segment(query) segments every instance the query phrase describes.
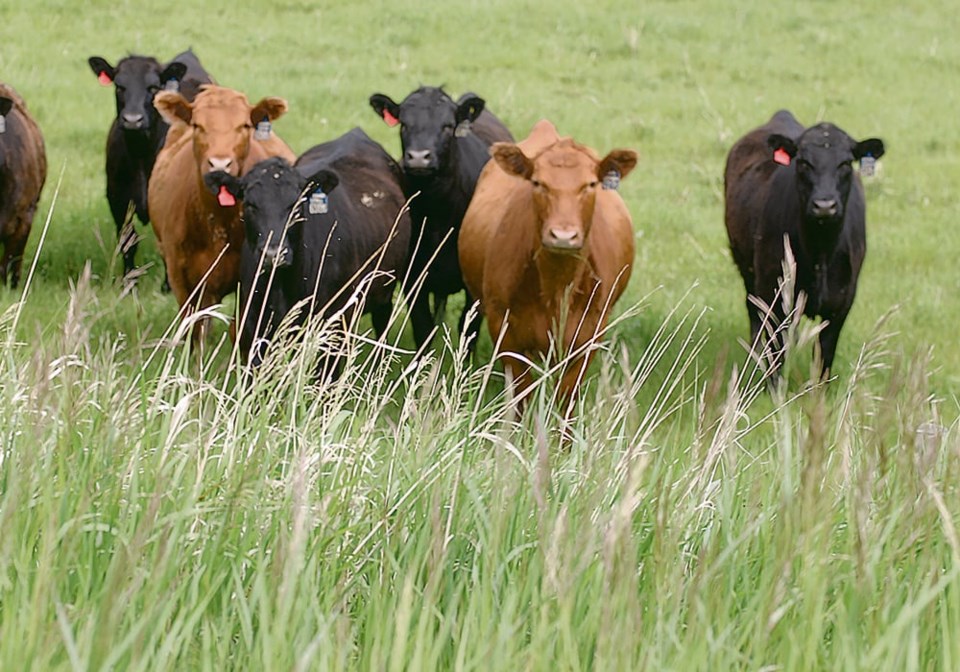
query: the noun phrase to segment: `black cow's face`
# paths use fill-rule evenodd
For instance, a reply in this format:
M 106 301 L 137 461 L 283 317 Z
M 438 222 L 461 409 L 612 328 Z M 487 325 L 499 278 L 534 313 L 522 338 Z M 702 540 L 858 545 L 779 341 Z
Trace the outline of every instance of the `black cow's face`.
M 223 171 L 209 172 L 204 177 L 204 182 L 224 207 L 232 206 L 235 199 L 243 201 L 243 219 L 247 243 L 255 253 L 257 261 L 262 260 L 263 270 L 290 266 L 293 261 L 293 242 L 299 233 L 299 228 L 304 219 L 304 204 L 311 193 L 319 188 L 328 193 L 337 185 L 337 177 L 326 170 L 306 179 L 284 159 L 276 157 L 259 162 L 246 175 L 239 179 Z
M 88 59 L 89 65 L 103 85 L 114 83 L 118 124 L 126 131 L 147 133 L 157 124 L 158 114 L 153 104 L 154 95 L 173 81 L 180 81 L 186 72 L 186 65 L 175 62 L 164 68 L 154 58 L 138 56 L 130 56 L 120 60 L 115 68 L 104 59 L 96 56 Z
M 401 129 L 402 167 L 407 174 L 418 176 L 432 176 L 447 166 L 455 138 L 455 131 L 461 123 L 474 121 L 484 108 L 484 100 L 474 95 L 466 95 L 456 103 L 440 88 L 422 87 L 409 95 L 399 105 L 385 94 L 373 94 L 370 99 L 371 106 L 388 125 L 393 126 L 399 122 Z
M 782 164 L 796 161 L 796 185 L 805 216 L 808 221 L 829 222 L 842 222 L 853 179 L 852 163 L 865 157 L 880 158 L 884 152 L 883 141 L 873 138 L 858 142 L 831 123 L 822 123 L 806 130 L 797 142 L 778 134 L 772 134 L 767 141 L 774 154 L 774 160 Z

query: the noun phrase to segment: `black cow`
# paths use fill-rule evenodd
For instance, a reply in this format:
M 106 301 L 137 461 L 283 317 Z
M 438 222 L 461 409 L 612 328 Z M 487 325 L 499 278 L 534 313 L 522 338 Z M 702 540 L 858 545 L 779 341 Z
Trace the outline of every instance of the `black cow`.
M 443 319 L 447 297 L 465 289 L 457 253 L 458 232 L 464 215 L 474 192 L 479 174 L 489 158 L 489 146 L 496 141 L 513 141 L 512 135 L 494 115 L 484 109 L 484 100 L 473 94 L 465 94 L 455 103 L 441 88 L 421 87 L 409 95 L 399 105 L 383 93 L 371 95 L 369 103 L 388 125 L 400 125 L 405 194 L 409 197 L 419 194 L 411 203 L 411 215 L 414 226 L 411 238 L 411 259 L 408 279 L 403 289 L 410 305 L 411 320 L 418 348 L 427 344 L 433 327 Z M 466 313 L 473 301 L 468 292 L 460 323 L 461 331 Z M 473 344 L 480 320 L 474 320 L 469 337 Z M 432 313 L 428 299 L 431 294 L 434 303 Z M 423 283 L 419 292 L 416 286 L 422 277 Z
M 821 123 L 805 130 L 789 111 L 778 111 L 768 123 L 746 134 L 730 149 L 725 170 L 725 220 L 733 257 L 745 282 L 752 342 L 756 343 L 763 317 L 759 308 L 750 301 L 749 294 L 758 297 L 774 309 L 777 318 L 784 319 L 782 308 L 775 299 L 784 257 L 784 235 L 788 236 L 796 262 L 795 290 L 806 293 L 805 315 L 829 321 L 819 335 L 823 376 L 831 369 L 839 335 L 854 299 L 858 277 L 866 253 L 865 200 L 860 176 L 853 171 L 852 163 L 879 159 L 884 153 L 883 141 L 875 138 L 858 142 L 831 123 Z
M 24 101 L 10 86 L 0 83 L 0 240 L 5 248 L 0 261 L 0 282 L 9 282 L 11 287 L 16 287 L 19 281 L 24 250 L 31 228 L 41 191 L 46 179 L 47 165 L 43 137 L 36 123 L 27 111 Z
M 176 56 L 166 67 L 152 57 L 132 55 L 121 59 L 115 67 L 99 56 L 89 58 L 88 63 L 103 85 L 115 84 L 117 114 L 108 133 L 106 151 L 107 196 L 123 254 L 125 275 L 135 268 L 137 237 L 131 228 L 124 232 L 131 202 L 138 219 L 146 225 L 150 220 L 147 205 L 147 184 L 156 158 L 165 141 L 168 127 L 153 106 L 154 93 L 163 89 L 177 89 L 191 102 L 203 84 L 214 82 L 190 49 Z
M 258 163 L 241 179 L 220 171 L 207 174 L 204 181 L 215 195 L 223 189 L 242 201 L 246 239 L 241 255 L 240 306 L 250 305 L 240 332 L 242 353 L 258 344 L 250 359 L 255 365 L 260 360 L 265 341 L 271 337 L 279 323 L 297 302 L 311 297 L 311 313 L 327 316 L 343 308 L 364 277 L 376 270 L 388 274 L 374 280 L 367 291 L 363 310 L 370 313 L 378 336 L 386 330 L 392 308 L 393 289 L 406 270 L 411 225 L 401 184 L 401 169 L 385 150 L 357 127 L 341 137 L 307 150 L 293 167 L 282 158 L 272 158 Z M 301 313 L 300 324 L 307 316 Z

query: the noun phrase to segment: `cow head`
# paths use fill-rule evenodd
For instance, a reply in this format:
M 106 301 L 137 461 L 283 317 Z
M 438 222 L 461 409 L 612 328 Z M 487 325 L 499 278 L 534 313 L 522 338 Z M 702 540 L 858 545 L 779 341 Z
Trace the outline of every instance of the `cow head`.
M 179 81 L 185 75 L 187 66 L 182 63 L 175 62 L 163 68 L 153 57 L 130 56 L 123 59 L 114 67 L 101 57 L 95 56 L 88 59 L 89 65 L 103 85 L 114 84 L 118 123 L 124 131 L 147 133 L 157 124 L 157 112 L 153 103 L 155 94 L 164 88 L 170 81 Z
M 193 150 L 201 175 L 214 171 L 223 171 L 238 177 L 249 152 L 251 137 L 257 123 L 276 120 L 287 111 L 287 102 L 280 98 L 268 97 L 251 106 L 244 94 L 228 88 L 207 84 L 191 104 L 179 93 L 164 90 L 156 95 L 155 104 L 159 112 L 171 126 L 187 124 L 193 129 Z
M 637 153 L 631 150 L 615 149 L 600 161 L 592 150 L 566 138 L 557 142 L 532 159 L 526 156 L 516 144 L 496 143 L 491 148 L 492 157 L 506 173 L 529 181 L 532 186 L 532 198 L 542 245 L 546 250 L 564 253 L 577 252 L 583 248 L 589 235 L 597 194 L 605 178 L 615 174 L 620 179 L 625 178 L 637 164 Z
M 455 103 L 441 88 L 421 87 L 406 97 L 402 103 L 398 104 L 385 94 L 373 94 L 368 101 L 380 117 L 390 126 L 400 125 L 403 170 L 408 174 L 419 176 L 432 176 L 448 164 L 450 155 L 455 142 L 455 131 L 460 124 L 475 121 L 484 108 L 484 100 L 472 94 L 465 95 Z
M 283 268 L 293 262 L 293 242 L 298 239 L 300 226 L 304 219 L 302 206 L 311 193 L 319 189 L 328 194 L 339 182 L 337 176 L 328 170 L 321 170 L 306 179 L 283 158 L 275 157 L 257 163 L 247 174 L 240 178 L 223 171 L 208 172 L 204 177 L 204 183 L 213 194 L 220 195 L 224 190 L 235 199 L 243 201 L 243 217 L 246 239 L 257 260 L 263 259 L 265 267 Z
M 885 152 L 882 140 L 873 138 L 858 142 L 831 123 L 822 123 L 806 130 L 796 142 L 790 138 L 779 134 L 771 134 L 767 141 L 773 153 L 772 160 L 784 165 L 795 162 L 796 187 L 805 219 L 823 223 L 842 221 L 853 178 L 852 162 L 868 156 L 878 160 Z

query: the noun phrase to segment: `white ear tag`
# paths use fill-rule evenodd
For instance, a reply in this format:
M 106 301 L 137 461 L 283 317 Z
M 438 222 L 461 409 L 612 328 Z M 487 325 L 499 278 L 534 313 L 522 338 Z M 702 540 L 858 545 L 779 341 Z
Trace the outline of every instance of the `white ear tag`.
M 470 134 L 471 130 L 471 123 L 467 118 L 458 124 L 455 129 L 454 133 L 455 137 L 460 138 L 465 137 Z
M 604 175 L 602 182 L 602 188 L 605 190 L 617 190 L 620 183 L 620 173 L 615 170 L 611 170 Z
M 327 194 L 318 189 L 310 195 L 308 203 L 308 210 L 309 214 L 327 214 L 329 207 Z
M 1 134 L 5 133 L 6 129 L 6 125 L 5 118 L 4 116 L 0 115 L 0 134 Z
M 271 124 L 269 120 L 265 119 L 257 124 L 254 134 L 255 139 L 262 141 L 269 139 L 271 131 Z
M 180 88 L 179 81 L 176 79 L 168 79 L 164 86 L 165 91 L 179 92 Z
M 876 159 L 869 154 L 868 154 L 860 159 L 860 174 L 865 177 L 871 177 L 875 175 L 876 163 Z

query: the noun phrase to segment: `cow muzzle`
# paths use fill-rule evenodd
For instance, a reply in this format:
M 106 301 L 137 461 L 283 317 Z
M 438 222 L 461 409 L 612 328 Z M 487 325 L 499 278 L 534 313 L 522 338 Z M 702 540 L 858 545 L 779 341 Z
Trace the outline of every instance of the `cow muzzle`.
M 266 271 L 272 268 L 276 269 L 288 267 L 292 265 L 293 257 L 292 250 L 286 245 L 280 246 L 270 246 L 262 250 L 261 257 L 263 260 L 263 270 Z
M 404 154 L 404 168 L 410 172 L 417 174 L 429 174 L 435 172 L 437 165 L 432 151 L 428 149 L 424 150 L 407 150 Z
M 145 115 L 138 113 L 137 114 L 124 112 L 120 116 L 121 127 L 125 130 L 141 131 L 146 129 L 146 119 Z
M 828 199 L 813 199 L 811 205 L 811 214 L 818 219 L 831 219 L 836 217 L 839 213 L 839 204 L 837 200 L 832 198 Z
M 234 161 L 232 157 L 209 157 L 206 162 L 206 172 L 222 171 L 237 177 L 237 172 L 238 162 Z
M 542 243 L 543 247 L 555 252 L 576 252 L 582 249 L 584 240 L 582 233 L 579 229 L 573 228 L 548 227 L 542 237 Z

